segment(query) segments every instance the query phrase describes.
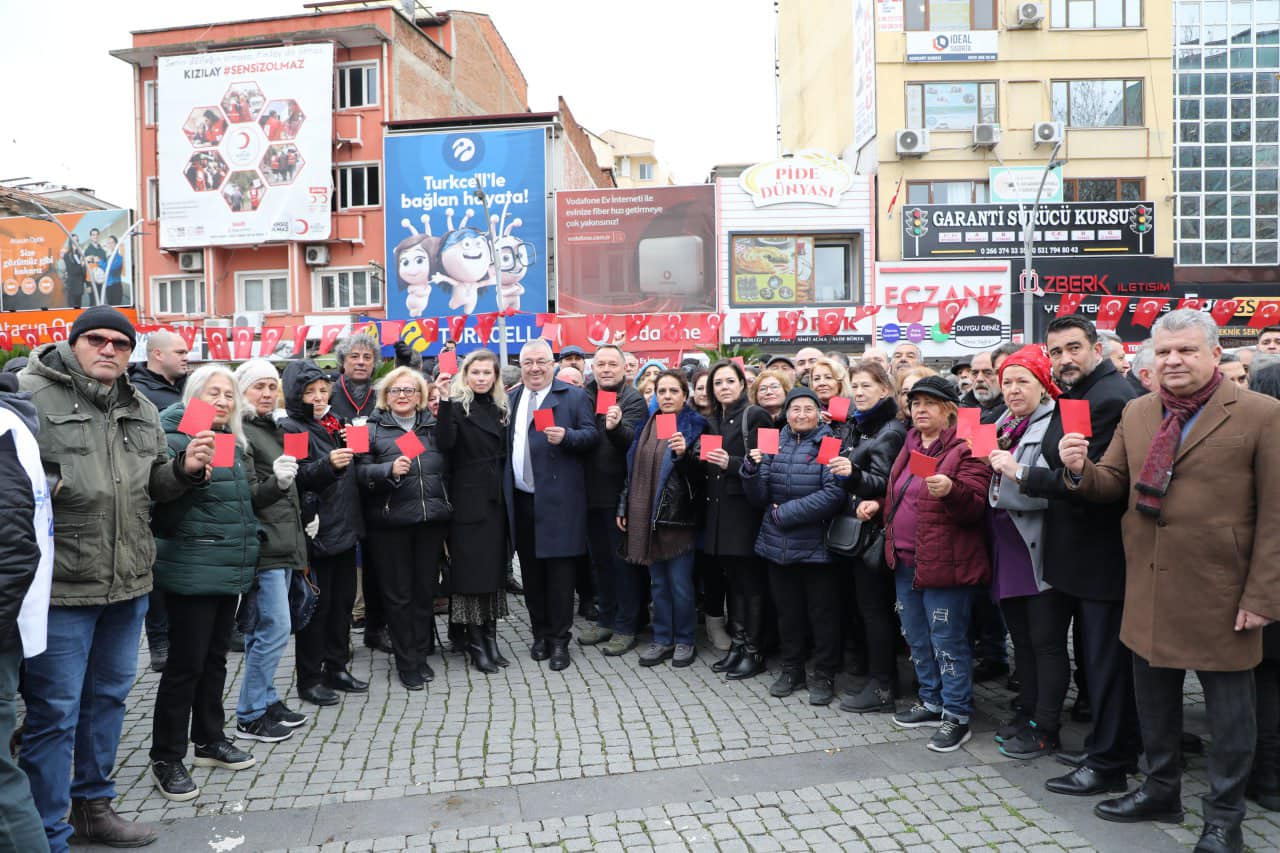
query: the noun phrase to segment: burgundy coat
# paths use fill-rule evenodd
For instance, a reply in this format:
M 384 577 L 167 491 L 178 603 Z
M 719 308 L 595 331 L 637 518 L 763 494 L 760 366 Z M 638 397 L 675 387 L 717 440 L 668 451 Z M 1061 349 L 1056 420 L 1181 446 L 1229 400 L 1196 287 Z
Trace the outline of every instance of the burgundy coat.
M 955 427 L 945 430 L 927 451 L 922 449 L 919 432 L 914 428 L 909 431 L 906 441 L 893 466 L 883 511 L 885 518 L 891 518 L 896 501 L 906 483 L 908 460 L 913 449 L 939 459 L 937 473 L 948 475 L 954 483 L 951 492 L 943 498 L 934 498 L 925 493 L 919 501 L 914 587 L 918 589 L 981 585 L 990 582 L 991 568 L 984 521 L 987 491 L 992 474 L 986 463 L 972 456 L 968 442 L 957 438 Z M 892 525 L 885 530 L 886 563 L 892 568 L 896 562 Z

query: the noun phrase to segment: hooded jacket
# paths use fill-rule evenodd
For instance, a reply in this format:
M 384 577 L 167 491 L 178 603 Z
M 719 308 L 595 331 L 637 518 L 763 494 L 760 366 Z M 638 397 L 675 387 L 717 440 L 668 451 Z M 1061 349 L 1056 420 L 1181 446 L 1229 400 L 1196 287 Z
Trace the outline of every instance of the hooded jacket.
M 370 439 L 370 452 L 357 457 L 356 477 L 365 505 L 365 517 L 370 527 L 401 527 L 424 523 L 445 523 L 452 517 L 452 511 L 447 484 L 450 477 L 450 459 L 437 448 L 437 421 L 427 409 L 417 413 L 414 431 L 426 450 L 411 460 L 409 473 L 397 479 L 391 475 L 392 464 L 403 454 L 396 442 L 407 433 L 388 410 L 377 409 L 369 419 Z
M 318 533 L 310 544 L 316 556 L 325 557 L 341 554 L 355 547 L 364 534 L 364 526 L 355 474 L 356 462 L 338 472 L 329 462 L 329 452 L 342 445 L 314 417 L 312 407 L 301 400 L 307 386 L 318 380 L 328 380 L 328 376 L 312 361 L 291 361 L 282 376 L 287 416 L 281 423 L 282 432 L 304 432 L 309 434 L 308 457 L 300 460 L 296 481 L 301 494 L 304 516 L 317 511 L 320 520 Z
M 301 500 L 296 482 L 286 490 L 281 490 L 276 479 L 273 466 L 276 459 L 283 454 L 283 433 L 272 414 L 260 415 L 254 413 L 245 415 L 242 426 L 248 445 L 247 453 L 255 475 L 251 484 L 254 506 L 263 535 L 257 566 L 258 572 L 282 568 L 299 571 L 307 566 L 306 538 L 301 517 Z
M 177 383 L 171 383 L 163 376 L 151 370 L 143 362 L 129 366 L 128 375 L 134 387 L 149 399 L 156 407 L 158 411 L 163 411 L 173 404 L 180 402 L 187 377 L 183 376 Z
M 19 378 L 21 388 L 29 393 L 39 415 L 38 443 L 52 495 L 55 549 L 52 604 L 58 606 L 108 605 L 146 595 L 152 589 L 152 570 L 156 549 L 150 525 L 152 502 L 174 501 L 204 478 L 187 475 L 182 469 L 184 453 L 171 458 L 155 406 L 122 375 L 110 387 L 84 374 L 66 341 L 37 347 Z
M 29 591 L 38 593 L 32 597 L 32 607 L 43 604 L 41 612 L 22 615 L 39 616 L 38 626 L 43 628 L 50 581 L 52 542 L 48 534 L 49 514 L 47 490 L 34 435 L 39 427 L 35 408 L 26 395 L 16 393 L 18 385 L 16 375 L 0 375 L 0 481 L 7 485 L 0 493 L 0 651 L 8 653 L 26 645 L 28 654 L 35 654 L 42 650 L 43 629 L 27 639 L 19 635 L 19 615 Z M 42 568 L 43 576 L 36 582 L 37 572 Z M 23 634 L 32 634 L 25 624 Z

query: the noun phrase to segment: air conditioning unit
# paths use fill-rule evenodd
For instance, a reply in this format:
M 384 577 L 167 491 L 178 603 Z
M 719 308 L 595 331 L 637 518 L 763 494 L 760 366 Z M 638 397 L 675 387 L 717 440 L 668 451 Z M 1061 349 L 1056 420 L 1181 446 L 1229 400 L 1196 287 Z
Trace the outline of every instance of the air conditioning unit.
M 229 329 L 232 324 L 232 320 L 225 318 L 210 317 L 205 318 L 204 325 L 205 328 L 220 328 Z
M 929 131 L 921 129 L 898 129 L 895 135 L 896 152 L 901 157 L 920 157 L 930 152 L 929 137 Z
M 178 261 L 181 272 L 199 272 L 203 270 L 203 252 L 195 251 L 181 252 L 178 255 Z
M 1009 27 L 1013 29 L 1027 29 L 1038 28 L 1045 17 L 1044 3 L 1039 2 L 1018 2 L 1015 22 Z
M 328 246 L 318 244 L 306 246 L 304 250 L 305 263 L 310 266 L 324 266 L 329 264 L 330 260 L 330 254 Z
M 978 148 L 993 148 L 1000 142 L 1001 134 L 1000 124 L 990 123 L 979 123 L 972 126 L 973 147 Z
M 1033 130 L 1034 144 L 1038 146 L 1043 144 L 1054 145 L 1063 141 L 1064 135 L 1064 126 L 1062 122 L 1050 121 L 1042 121 L 1035 124 Z
M 264 312 L 260 311 L 243 311 L 235 314 L 232 323 L 233 326 L 242 327 L 246 326 L 255 328 L 259 327 L 263 324 L 264 316 Z

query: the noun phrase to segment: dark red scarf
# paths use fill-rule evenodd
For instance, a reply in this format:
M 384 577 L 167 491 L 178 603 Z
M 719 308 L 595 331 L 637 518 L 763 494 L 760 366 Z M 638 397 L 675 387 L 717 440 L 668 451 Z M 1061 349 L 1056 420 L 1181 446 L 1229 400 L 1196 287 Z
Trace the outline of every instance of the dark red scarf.
M 1163 501 L 1172 480 L 1174 460 L 1182 438 L 1182 432 L 1187 422 L 1201 410 L 1221 384 L 1223 376 L 1216 367 L 1214 373 L 1208 383 L 1192 395 L 1185 397 L 1174 396 L 1161 386 L 1159 392 L 1165 411 L 1165 415 L 1148 451 L 1136 486 L 1139 496 L 1136 507 L 1141 513 L 1154 517 L 1159 517 Z

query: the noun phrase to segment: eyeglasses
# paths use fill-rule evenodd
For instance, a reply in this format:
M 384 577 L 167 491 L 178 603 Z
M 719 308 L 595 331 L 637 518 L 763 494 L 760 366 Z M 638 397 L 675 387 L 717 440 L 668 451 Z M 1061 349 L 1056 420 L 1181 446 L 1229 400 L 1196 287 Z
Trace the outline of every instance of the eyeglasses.
M 520 364 L 523 367 L 546 367 L 552 364 L 552 361 L 548 359 L 542 359 L 538 360 L 522 360 Z
M 80 334 L 79 338 L 85 341 L 93 348 L 99 350 L 104 349 L 107 345 L 111 345 L 115 350 L 123 352 L 131 352 L 135 346 L 128 338 L 117 338 L 91 333 Z
M 419 393 L 419 389 L 412 387 L 395 387 L 388 389 L 388 396 L 411 396 Z

